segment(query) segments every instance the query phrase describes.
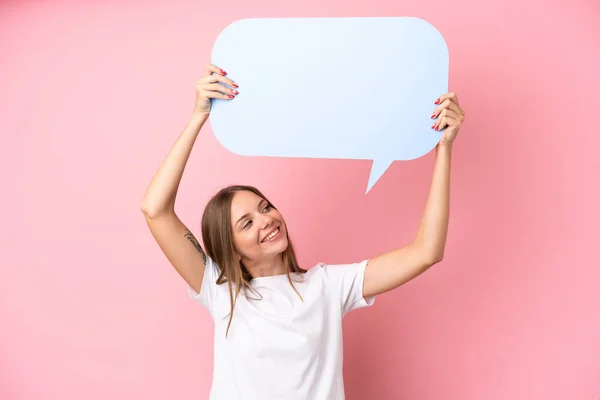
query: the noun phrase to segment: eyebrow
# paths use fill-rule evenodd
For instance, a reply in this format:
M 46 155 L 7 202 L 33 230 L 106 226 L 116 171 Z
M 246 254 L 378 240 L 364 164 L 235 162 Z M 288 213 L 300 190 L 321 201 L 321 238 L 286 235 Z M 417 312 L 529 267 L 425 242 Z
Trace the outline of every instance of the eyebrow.
M 238 220 L 235 225 L 236 226 L 244 219 L 248 217 L 249 217 L 249 213 L 247 213 L 238 219 Z M 259 209 L 263 203 L 267 203 L 265 199 L 261 199 L 261 200 L 258 204 L 257 208 Z

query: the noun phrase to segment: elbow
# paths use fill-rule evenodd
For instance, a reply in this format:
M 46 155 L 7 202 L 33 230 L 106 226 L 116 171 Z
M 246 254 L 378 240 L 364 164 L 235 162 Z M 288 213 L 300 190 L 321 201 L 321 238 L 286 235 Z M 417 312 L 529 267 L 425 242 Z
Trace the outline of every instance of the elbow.
M 423 261 L 423 263 L 429 267 L 442 261 L 444 257 L 444 247 L 438 248 L 435 246 L 420 244 L 418 247 L 421 260 Z
M 434 263 L 440 263 L 444 258 L 444 250 L 441 251 L 436 253 L 435 252 L 433 259 L 434 259 Z
M 158 215 L 161 214 L 154 209 L 143 205 L 140 208 L 142 213 L 146 219 L 150 219 L 154 218 Z
M 149 208 L 145 205 L 143 203 L 141 207 L 140 208 L 140 209 L 142 213 L 145 217 L 149 217 L 151 213 L 150 212 Z
M 426 259 L 426 263 L 428 266 L 432 266 L 442 261 L 444 257 L 444 253 L 442 252 L 428 252 Z
M 145 217 L 150 219 L 158 217 L 165 214 L 174 213 L 174 208 L 172 204 L 168 206 L 162 206 L 152 205 L 143 201 L 140 209 Z
M 414 245 L 418 251 L 419 257 L 421 260 L 428 268 L 437 263 L 441 262 L 444 258 L 444 246 L 437 245 L 432 243 L 425 243 L 421 240 L 422 241 L 415 241 Z

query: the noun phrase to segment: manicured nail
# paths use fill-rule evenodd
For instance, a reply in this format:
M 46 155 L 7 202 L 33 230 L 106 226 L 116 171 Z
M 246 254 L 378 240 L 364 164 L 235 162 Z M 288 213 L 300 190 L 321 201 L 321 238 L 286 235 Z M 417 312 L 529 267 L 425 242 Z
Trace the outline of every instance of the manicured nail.
M 232 95 L 228 95 L 229 98 L 232 99 L 235 97 Z
M 232 83 L 231 86 L 238 88 L 239 87 L 236 83 Z
M 231 92 L 235 95 L 239 94 L 239 92 L 235 90 L 234 90 Z
M 436 127 L 435 130 L 438 131 L 439 131 L 439 127 Z
M 439 104 L 440 100 L 439 97 L 435 102 L 434 104 Z
M 433 129 L 435 128 L 435 124 L 430 127 Z
M 435 113 L 431 115 L 431 118 L 434 118 L 435 117 Z
M 227 74 L 222 68 L 220 71 L 222 75 L 227 75 Z

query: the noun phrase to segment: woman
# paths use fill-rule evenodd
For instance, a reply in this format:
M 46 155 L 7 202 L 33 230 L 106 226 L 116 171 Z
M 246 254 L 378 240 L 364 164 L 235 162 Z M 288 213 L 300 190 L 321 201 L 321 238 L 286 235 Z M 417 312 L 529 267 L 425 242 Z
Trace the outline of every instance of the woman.
M 442 260 L 448 227 L 451 149 L 465 115 L 455 94 L 447 93 L 434 102 L 438 105 L 432 116 L 432 129 L 443 130 L 443 136 L 436 148 L 436 159 L 431 187 L 420 229 L 411 243 L 371 259 L 344 265 L 317 265 L 307 271 L 298 265 L 284 219 L 275 206 L 257 189 L 245 186 L 225 187 L 209 201 L 202 218 L 202 235 L 205 251 L 175 213 L 174 207 L 177 190 L 192 147 L 210 112 L 211 99 L 235 100 L 238 86 L 224 71 L 213 65 L 208 65 L 206 73 L 196 86 L 196 104 L 190 120 L 154 177 L 143 200 L 142 210 L 151 232 L 169 261 L 187 283 L 189 295 L 206 307 L 214 321 L 214 373 L 210 399 L 242 399 L 328 400 L 345 398 L 342 372 L 342 317 L 350 311 L 373 304 L 376 295 L 400 286 Z

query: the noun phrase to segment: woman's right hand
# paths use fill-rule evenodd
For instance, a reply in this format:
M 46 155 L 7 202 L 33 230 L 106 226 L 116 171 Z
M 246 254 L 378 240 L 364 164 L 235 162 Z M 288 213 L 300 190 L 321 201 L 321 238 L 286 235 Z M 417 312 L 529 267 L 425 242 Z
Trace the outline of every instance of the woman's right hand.
M 210 113 L 211 105 L 211 99 L 216 98 L 226 100 L 232 100 L 239 92 L 237 91 L 238 85 L 230 79 L 224 76 L 227 73 L 220 68 L 208 63 L 205 75 L 196 83 L 196 96 L 195 113 L 208 114 Z M 223 85 L 227 85 L 232 87 L 235 89 L 231 89 Z

